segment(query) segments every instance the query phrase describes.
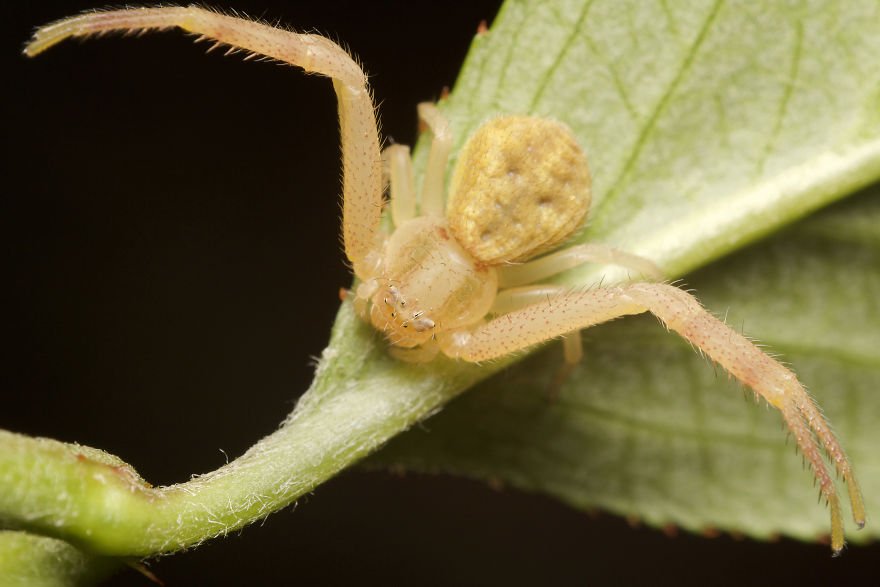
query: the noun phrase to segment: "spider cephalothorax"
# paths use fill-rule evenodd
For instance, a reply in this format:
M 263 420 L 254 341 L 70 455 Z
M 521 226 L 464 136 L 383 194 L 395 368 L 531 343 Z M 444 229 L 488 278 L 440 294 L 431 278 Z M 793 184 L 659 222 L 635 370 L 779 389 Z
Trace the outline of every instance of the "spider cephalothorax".
M 454 239 L 446 222 L 441 218 L 418 217 L 405 222 L 386 240 L 381 264 L 376 268 L 378 273 L 362 276 L 365 281 L 357 290 L 358 297 L 369 302 L 369 319 L 376 328 L 386 333 L 393 345 L 407 348 L 430 343 L 444 332 L 474 324 L 487 314 L 495 298 L 497 289 L 497 273 L 494 268 L 477 263 Z

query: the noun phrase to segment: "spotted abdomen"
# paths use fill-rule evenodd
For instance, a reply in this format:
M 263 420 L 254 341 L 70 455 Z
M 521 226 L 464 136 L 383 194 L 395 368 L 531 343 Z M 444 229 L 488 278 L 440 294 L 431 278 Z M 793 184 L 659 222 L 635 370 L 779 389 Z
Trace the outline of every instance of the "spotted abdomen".
M 591 202 L 591 180 L 586 156 L 568 127 L 557 121 L 525 116 L 505 116 L 488 120 L 473 134 L 462 149 L 451 183 L 447 211 L 450 228 L 458 241 L 479 262 L 489 265 L 523 261 L 558 246 L 583 224 Z

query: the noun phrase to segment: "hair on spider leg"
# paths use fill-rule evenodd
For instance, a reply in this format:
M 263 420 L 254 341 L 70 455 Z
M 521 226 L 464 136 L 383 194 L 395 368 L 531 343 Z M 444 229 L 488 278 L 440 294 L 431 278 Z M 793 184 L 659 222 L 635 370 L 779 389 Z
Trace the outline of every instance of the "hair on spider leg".
M 722 320 L 726 325 L 728 322 L 728 320 L 730 308 L 728 305 L 725 309 Z M 742 324 L 741 322 L 739 333 L 741 334 L 743 333 L 744 323 L 744 319 Z
M 710 361 L 710 364 L 713 371 L 713 375 L 716 380 L 718 377 L 718 370 L 717 372 L 718 365 L 714 361 Z M 705 357 L 706 358 L 704 353 L 701 348 L 700 350 L 699 348 L 700 354 L 705 361 Z M 729 373 L 728 372 L 728 381 L 730 377 Z

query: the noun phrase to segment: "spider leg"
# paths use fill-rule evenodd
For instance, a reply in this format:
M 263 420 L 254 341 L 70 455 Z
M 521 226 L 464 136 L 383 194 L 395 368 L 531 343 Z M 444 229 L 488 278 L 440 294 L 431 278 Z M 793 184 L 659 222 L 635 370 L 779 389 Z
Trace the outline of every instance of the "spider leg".
M 559 285 L 544 284 L 540 285 L 526 286 L 503 290 L 499 292 L 489 314 L 498 315 L 503 315 L 536 303 L 541 303 L 571 291 L 570 289 Z M 583 348 L 580 334 L 581 330 L 579 329 L 562 334 L 565 365 L 562 371 L 556 379 L 559 383 L 563 382 L 571 371 L 583 358 Z
M 644 279 L 661 280 L 665 277 L 659 267 L 648 259 L 599 243 L 585 243 L 565 248 L 531 261 L 519 264 L 513 264 L 499 267 L 499 287 L 514 287 L 526 284 L 539 282 L 559 273 L 586 263 L 616 265 L 632 270 L 636 276 Z
M 498 292 L 489 313 L 498 316 L 506 314 L 529 306 L 547 301 L 570 292 L 571 288 L 553 284 L 537 284 L 505 289 Z
M 58 21 L 38 29 L 23 53 L 33 57 L 69 37 L 82 37 L 114 31 L 136 33 L 177 27 L 223 44 L 300 67 L 306 71 L 332 78 L 339 105 L 343 168 L 343 239 L 346 253 L 357 274 L 368 254 L 375 250 L 382 208 L 382 179 L 378 129 L 372 100 L 365 75 L 359 66 L 341 47 L 319 35 L 299 34 L 257 22 L 216 13 L 196 6 L 176 7 L 171 6 L 91 12 Z
M 831 511 L 831 546 L 836 554 L 844 547 L 844 534 L 840 505 L 833 480 L 822 458 L 820 444 L 847 485 L 855 522 L 861 528 L 865 522 L 865 509 L 859 488 L 848 459 L 826 421 L 794 374 L 751 342 L 705 310 L 695 298 L 683 290 L 664 284 L 638 283 L 618 287 L 589 290 L 564 294 L 500 316 L 466 334 L 458 333 L 440 341 L 444 354 L 470 361 L 485 361 L 517 352 L 542 341 L 626 315 L 650 312 L 657 316 L 667 328 L 676 332 L 779 410 L 794 436 L 800 449 L 809 463 Z
M 405 222 L 416 217 L 416 198 L 413 168 L 409 147 L 402 145 L 391 145 L 382 152 L 383 161 L 387 168 L 389 186 L 391 215 L 394 226 L 398 227 Z
M 559 285 L 542 284 L 519 287 L 503 290 L 499 292 L 489 314 L 498 315 L 503 315 L 536 303 L 541 303 L 571 291 L 570 289 Z M 548 395 L 553 399 L 557 398 L 561 387 L 571 374 L 574 369 L 583 359 L 583 348 L 581 330 L 577 329 L 562 335 L 563 351 L 564 362 L 554 377 L 549 390 Z
M 429 127 L 433 134 L 433 138 L 423 181 L 421 203 L 421 214 L 427 216 L 444 216 L 446 192 L 444 179 L 446 175 L 446 168 L 452 145 L 452 137 L 448 122 L 446 118 L 433 103 L 423 102 L 418 105 L 419 118 Z

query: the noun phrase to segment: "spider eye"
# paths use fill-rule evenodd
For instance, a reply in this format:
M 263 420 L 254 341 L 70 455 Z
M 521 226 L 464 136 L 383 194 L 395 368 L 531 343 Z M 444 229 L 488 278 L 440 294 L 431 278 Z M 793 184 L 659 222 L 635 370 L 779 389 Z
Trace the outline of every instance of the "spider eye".
M 415 320 L 414 321 L 414 327 L 417 332 L 424 332 L 431 329 L 435 328 L 435 322 L 429 318 L 420 318 Z

